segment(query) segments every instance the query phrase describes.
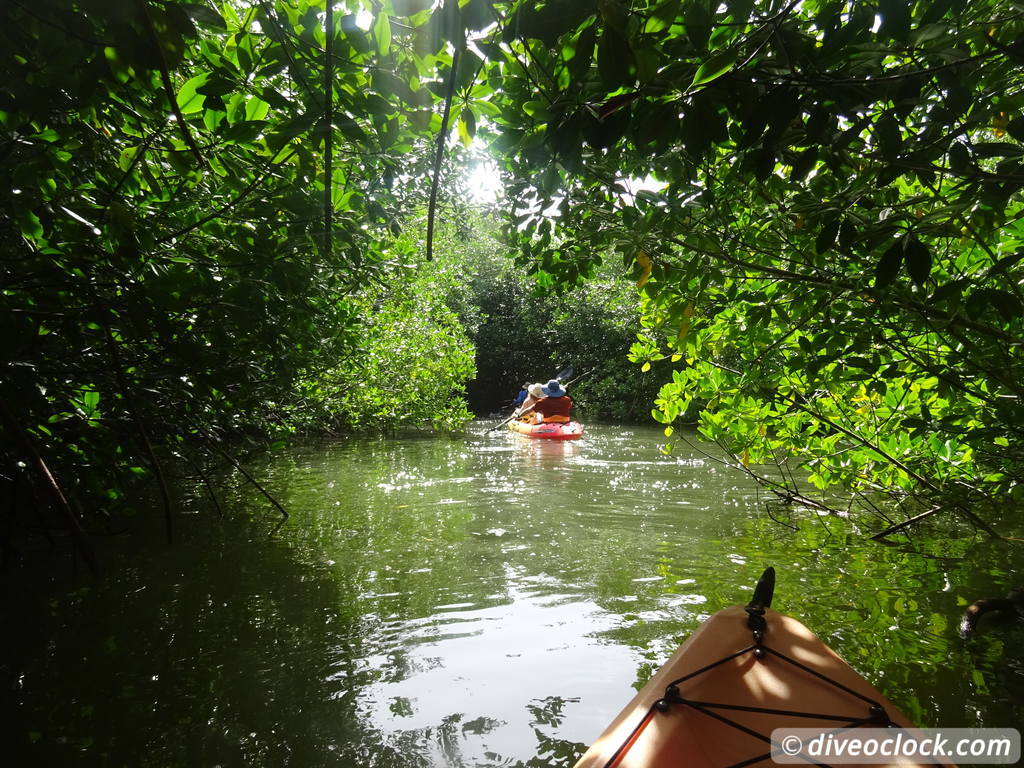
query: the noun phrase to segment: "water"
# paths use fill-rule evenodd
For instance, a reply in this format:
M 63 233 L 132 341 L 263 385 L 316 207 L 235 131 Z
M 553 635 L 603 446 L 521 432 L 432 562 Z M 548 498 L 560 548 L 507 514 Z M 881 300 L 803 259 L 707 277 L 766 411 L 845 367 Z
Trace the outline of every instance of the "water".
M 283 527 L 267 501 L 242 484 L 223 494 L 226 518 L 218 519 L 203 496 L 186 494 L 174 548 L 144 538 L 107 544 L 105 579 L 56 585 L 34 582 L 30 570 L 9 574 L 3 586 L 11 617 L 4 638 L 5 740 L 14 765 L 191 766 L 541 766 L 570 764 L 686 635 L 714 610 L 749 599 L 751 587 L 766 564 L 779 570 L 775 607 L 800 618 L 920 725 L 1017 726 L 1024 718 L 1024 623 L 993 621 L 968 642 L 955 634 L 962 608 L 979 597 L 1002 595 L 1024 571 L 1020 545 L 922 527 L 912 542 L 889 546 L 868 541 L 853 522 L 775 508 L 797 531 L 773 522 L 752 482 L 697 450 L 660 455 L 658 430 L 593 427 L 578 444 L 536 441 L 477 425 L 466 437 L 358 440 L 292 449 L 253 469 L 293 516 Z

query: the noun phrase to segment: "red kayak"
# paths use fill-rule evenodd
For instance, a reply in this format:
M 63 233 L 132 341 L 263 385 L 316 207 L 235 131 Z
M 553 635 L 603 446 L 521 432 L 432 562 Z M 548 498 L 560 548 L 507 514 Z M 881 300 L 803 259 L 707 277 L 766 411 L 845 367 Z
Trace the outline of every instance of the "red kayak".
M 513 420 L 508 423 L 509 429 L 532 438 L 559 440 L 575 440 L 581 438 L 583 434 L 583 425 L 578 422 L 572 421 L 565 423 L 544 423 L 538 424 L 525 422 L 517 420 Z

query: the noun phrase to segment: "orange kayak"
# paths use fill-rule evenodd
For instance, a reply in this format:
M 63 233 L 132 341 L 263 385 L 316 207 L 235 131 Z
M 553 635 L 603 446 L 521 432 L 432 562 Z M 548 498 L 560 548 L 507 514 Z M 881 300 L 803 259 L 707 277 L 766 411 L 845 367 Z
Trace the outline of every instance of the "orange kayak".
M 768 569 L 758 585 L 754 600 L 748 607 L 734 606 L 718 612 L 705 621 L 633 699 L 577 763 L 576 768 L 694 768 L 756 765 L 773 767 L 771 732 L 777 728 L 815 728 L 826 734 L 845 728 L 914 727 L 896 707 L 797 620 L 769 609 L 774 582 L 774 569 Z M 807 758 L 805 764 L 826 764 L 829 760 Z
M 508 424 L 509 429 L 515 432 L 526 435 L 532 438 L 562 440 L 573 440 L 581 438 L 583 434 L 583 425 L 578 422 L 572 421 L 565 423 L 547 423 L 535 424 L 512 419 Z

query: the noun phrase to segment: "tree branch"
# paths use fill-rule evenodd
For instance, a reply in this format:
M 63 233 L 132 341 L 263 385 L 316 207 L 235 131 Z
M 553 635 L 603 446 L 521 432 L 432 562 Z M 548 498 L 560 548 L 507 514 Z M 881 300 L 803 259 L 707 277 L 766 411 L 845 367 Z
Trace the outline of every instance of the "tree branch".
M 293 148 L 292 151 L 278 162 L 274 163 L 274 158 L 271 159 L 265 172 L 259 176 L 236 196 L 233 200 L 199 220 L 172 233 L 159 238 L 157 242 L 161 244 L 168 242 L 190 232 L 219 217 L 236 206 L 253 191 L 270 175 L 274 168 L 287 162 L 298 150 Z
M 197 426 L 198 431 L 204 436 L 209 444 L 238 470 L 257 490 L 276 507 L 284 519 L 289 518 L 289 514 L 281 504 L 257 481 L 243 468 L 239 462 L 222 448 L 205 429 Z
M 446 142 L 451 104 L 454 92 L 460 51 L 455 49 L 452 60 L 447 91 L 435 158 L 428 208 L 426 251 L 426 261 L 432 261 L 434 224 L 436 209 L 436 202 L 440 171 Z
M 324 68 L 324 80 L 323 84 L 325 103 L 324 126 L 324 188 L 323 211 L 324 227 L 323 250 L 325 256 L 330 257 L 332 249 L 333 208 L 332 195 L 333 160 L 333 44 L 334 29 L 333 16 L 333 0 L 326 0 Z
M 42 478 L 55 506 L 64 518 L 70 531 L 72 540 L 77 551 L 81 552 L 92 573 L 98 575 L 99 569 L 95 554 L 80 524 L 77 516 L 71 507 L 58 482 L 29 436 L 28 432 L 22 427 L 4 405 L 0 402 L 0 416 L 7 430 L 21 445 Z
M 162 48 L 151 18 L 147 0 L 136 0 L 142 18 L 151 44 L 159 56 L 161 81 L 179 130 L 185 143 L 190 149 L 200 166 L 204 168 L 208 166 L 197 145 L 179 108 Z

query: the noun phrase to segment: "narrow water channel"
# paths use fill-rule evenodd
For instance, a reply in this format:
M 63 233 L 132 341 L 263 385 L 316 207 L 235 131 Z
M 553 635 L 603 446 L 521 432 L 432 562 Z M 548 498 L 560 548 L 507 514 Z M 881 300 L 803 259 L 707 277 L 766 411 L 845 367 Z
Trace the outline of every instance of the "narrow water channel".
M 5 604 L 13 609 L 3 645 L 6 749 L 16 765 L 187 766 L 568 766 L 686 635 L 714 610 L 749 599 L 751 586 L 767 564 L 779 570 L 775 607 L 801 619 L 920 725 L 1018 726 L 1024 719 L 1024 623 L 994 622 L 969 642 L 957 637 L 958 614 L 975 598 L 1001 594 L 1024 574 L 1021 545 L 918 531 L 911 542 L 889 546 L 871 543 L 847 520 L 796 514 L 793 530 L 771 519 L 757 490 L 744 476 L 684 447 L 664 457 L 658 429 L 594 427 L 577 444 L 536 441 L 477 424 L 461 437 L 357 440 L 289 449 L 253 469 L 293 515 L 278 529 L 274 510 L 251 489 L 237 484 L 223 499 L 227 516 L 219 519 L 200 494 L 185 497 L 177 544 L 110 544 L 105 579 L 54 586 L 27 583 L 25 573 L 4 580 Z

